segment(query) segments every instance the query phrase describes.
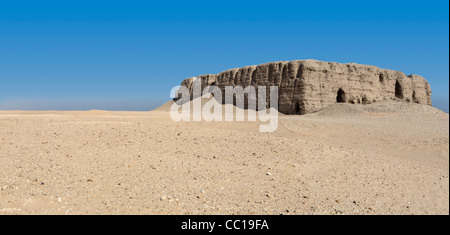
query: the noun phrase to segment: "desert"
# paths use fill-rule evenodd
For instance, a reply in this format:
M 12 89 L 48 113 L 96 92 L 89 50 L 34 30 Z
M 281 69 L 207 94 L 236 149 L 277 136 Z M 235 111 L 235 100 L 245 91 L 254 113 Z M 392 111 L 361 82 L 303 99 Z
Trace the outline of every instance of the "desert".
M 252 214 L 328 214 L 332 215 L 351 214 L 449 214 L 449 115 L 431 106 L 392 100 L 365 104 L 336 103 L 318 112 L 301 115 L 285 115 L 280 113 L 278 129 L 270 133 L 259 133 L 259 122 L 194 122 L 174 122 L 168 114 L 173 101 L 151 112 L 73 111 L 0 111 L 0 214 L 225 214 L 229 215 Z
M 140 225 L 146 231 L 178 234 L 186 231 L 231 232 L 257 231 L 282 233 L 303 232 L 305 227 L 316 228 L 308 215 L 328 215 L 339 218 L 348 215 L 449 215 L 449 111 L 449 51 L 449 1 L 270 1 L 3 1 L 0 5 L 0 218 L 30 215 L 153 215 Z M 367 230 L 391 228 L 386 224 L 373 226 L 357 224 Z M 319 226 L 336 234 L 343 225 Z M 106 228 L 131 227 L 123 224 L 105 225 L 95 222 L 97 227 Z M 418 225 L 396 223 L 395 227 L 417 229 Z M 88 228 L 71 224 L 70 228 Z

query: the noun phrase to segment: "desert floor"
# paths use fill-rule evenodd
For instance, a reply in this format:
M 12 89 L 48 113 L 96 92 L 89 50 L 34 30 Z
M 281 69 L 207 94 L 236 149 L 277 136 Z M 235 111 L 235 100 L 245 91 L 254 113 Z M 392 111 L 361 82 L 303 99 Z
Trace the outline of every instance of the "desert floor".
M 259 133 L 259 122 L 173 122 L 164 108 L 151 112 L 108 112 L 104 111 L 52 112 L 1 111 L 0 119 L 0 214 L 449 214 L 449 115 L 428 106 L 399 103 L 381 103 L 364 106 L 340 104 L 318 113 L 300 116 L 280 116 L 278 131 L 271 133 Z

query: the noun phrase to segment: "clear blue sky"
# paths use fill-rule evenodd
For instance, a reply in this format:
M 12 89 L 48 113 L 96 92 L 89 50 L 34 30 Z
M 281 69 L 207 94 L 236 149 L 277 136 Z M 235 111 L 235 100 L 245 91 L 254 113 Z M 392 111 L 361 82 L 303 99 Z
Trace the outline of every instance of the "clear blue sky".
M 0 109 L 44 109 L 81 110 L 96 109 L 119 110 L 149 110 L 169 100 L 170 90 L 185 78 L 207 73 L 216 73 L 232 68 L 281 60 L 312 59 L 347 63 L 352 62 L 375 65 L 379 67 L 403 71 L 407 74 L 418 74 L 427 78 L 433 88 L 433 101 L 436 106 L 448 112 L 449 94 L 449 1 L 441 1 L 318 1 L 132 1 L 44 1 L 1 1 L 0 6 Z

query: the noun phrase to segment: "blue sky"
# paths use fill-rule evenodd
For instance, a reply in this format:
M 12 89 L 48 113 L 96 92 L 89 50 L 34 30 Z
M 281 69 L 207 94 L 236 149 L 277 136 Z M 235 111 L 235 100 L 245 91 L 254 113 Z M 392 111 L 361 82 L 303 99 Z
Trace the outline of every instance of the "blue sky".
M 308 1 L 171 1 L 79 1 L 1 1 L 0 6 L 0 109 L 59 110 L 84 110 L 95 109 L 118 110 L 149 110 L 169 100 L 170 90 L 185 78 L 208 73 L 217 73 L 227 69 L 275 61 L 303 59 L 313 59 L 346 63 L 351 62 L 375 65 L 379 67 L 403 71 L 407 74 L 418 74 L 426 78 L 432 86 L 434 105 L 449 112 L 449 1 L 443 1 Z

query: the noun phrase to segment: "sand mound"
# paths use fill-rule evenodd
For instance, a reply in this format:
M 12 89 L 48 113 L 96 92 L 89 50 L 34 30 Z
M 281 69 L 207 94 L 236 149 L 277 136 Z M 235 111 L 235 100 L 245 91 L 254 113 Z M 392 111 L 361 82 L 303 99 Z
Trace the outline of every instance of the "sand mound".
M 344 116 L 363 115 L 369 113 L 409 113 L 436 114 L 449 115 L 441 110 L 431 106 L 427 105 L 403 102 L 404 101 L 385 101 L 369 104 L 357 104 L 341 103 L 337 103 L 331 106 L 311 115 L 318 116 Z M 169 112 L 175 101 L 171 100 L 152 111 L 165 112 Z M 232 106 L 233 113 L 241 109 L 231 104 L 219 104 L 222 108 L 222 112 L 225 113 L 227 107 Z M 208 102 L 212 100 L 215 100 L 214 97 L 208 98 L 201 97 L 196 99 L 196 100 L 200 99 L 202 107 Z M 194 101 L 192 99 L 189 103 L 192 111 Z M 283 115 L 280 112 L 279 115 Z M 247 109 L 245 112 L 247 113 Z
M 175 102 L 174 100 L 171 100 L 169 101 L 157 108 L 151 111 L 168 112 L 170 111 L 172 106 Z M 195 99 L 195 101 L 196 101 L 200 99 L 201 101 L 201 105 L 202 107 L 209 101 L 215 98 L 212 98 L 214 97 L 208 98 L 201 97 Z M 194 100 L 190 100 L 192 101 L 189 101 L 189 104 L 191 108 L 191 111 L 193 106 Z M 222 104 L 219 105 L 223 106 Z
M 235 106 L 236 105 L 228 104 L 224 104 L 217 103 L 217 101 L 213 98 L 215 97 L 206 98 L 203 96 L 190 101 L 189 102 L 190 108 L 191 106 L 191 112 L 193 106 L 196 101 L 200 100 L 201 106 L 203 108 L 205 104 L 211 101 L 212 99 L 215 103 L 215 105 L 218 105 L 222 107 L 222 111 L 224 114 L 228 106 L 228 110 L 230 110 L 230 106 L 232 108 L 233 112 L 236 112 L 238 110 L 242 110 L 242 109 Z M 170 100 L 161 106 L 151 111 L 165 112 L 169 112 L 172 106 L 175 102 L 174 100 Z
M 431 106 L 427 105 L 413 103 L 409 103 L 400 101 L 384 101 L 386 102 L 381 102 L 375 103 L 368 105 L 361 105 L 363 110 L 374 113 L 386 112 L 389 113 L 389 112 L 394 113 L 415 113 L 438 114 L 446 114 L 445 112 L 441 110 Z
M 171 100 L 169 101 L 157 108 L 151 111 L 165 112 L 169 112 L 172 105 L 173 105 L 174 101 L 175 100 Z
M 407 113 L 430 114 L 439 114 L 448 115 L 448 114 L 434 107 L 427 105 L 411 103 L 408 103 L 400 101 L 386 101 L 369 104 L 358 104 L 338 103 L 331 106 L 312 115 L 321 116 L 325 116 L 362 115 L 368 113 Z
M 352 115 L 360 115 L 366 113 L 366 111 L 364 111 L 360 105 L 357 105 L 340 103 L 331 106 L 315 114 L 315 115 L 322 116 L 333 116 Z

